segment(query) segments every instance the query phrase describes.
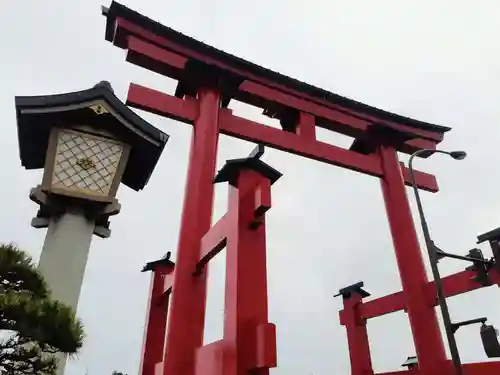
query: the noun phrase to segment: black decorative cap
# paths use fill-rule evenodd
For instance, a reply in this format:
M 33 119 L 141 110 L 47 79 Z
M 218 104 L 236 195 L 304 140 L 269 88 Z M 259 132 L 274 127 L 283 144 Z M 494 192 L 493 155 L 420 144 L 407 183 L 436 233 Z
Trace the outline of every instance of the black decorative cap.
M 155 271 L 158 266 L 173 267 L 176 265 L 170 259 L 171 253 L 169 250 L 165 255 L 165 256 L 158 260 L 149 262 L 145 265 L 141 271 L 141 272 L 154 271 Z
M 254 170 L 270 180 L 272 184 L 278 180 L 282 175 L 281 173 L 259 159 L 265 154 L 265 146 L 259 143 L 250 153 L 247 158 L 244 158 L 228 160 L 223 167 L 217 174 L 214 180 L 214 183 L 224 182 L 228 182 L 232 185 L 236 185 L 240 172 L 246 169 Z
M 416 356 L 409 356 L 406 361 L 400 366 L 405 367 L 406 367 L 409 369 L 410 369 L 414 368 L 418 366 L 418 360 Z
M 215 177 L 214 183 L 227 182 L 234 186 L 237 182 L 238 177 L 243 170 L 252 170 L 259 173 L 266 178 L 270 180 L 271 184 L 275 183 L 282 175 L 282 173 L 272 167 L 259 159 L 252 157 L 244 158 L 227 160 L 225 164 Z
M 363 289 L 364 284 L 363 280 L 359 282 L 351 285 L 341 289 L 339 291 L 334 297 L 342 296 L 345 299 L 350 298 L 353 294 L 357 294 L 361 296 L 363 298 L 370 297 L 368 296 L 372 295 Z

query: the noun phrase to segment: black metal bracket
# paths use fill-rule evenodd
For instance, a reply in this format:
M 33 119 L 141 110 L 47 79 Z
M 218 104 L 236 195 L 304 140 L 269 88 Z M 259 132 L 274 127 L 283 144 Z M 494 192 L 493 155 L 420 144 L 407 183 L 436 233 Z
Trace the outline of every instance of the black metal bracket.
M 464 321 L 455 323 L 452 323 L 452 332 L 455 333 L 460 327 L 469 325 L 474 324 L 480 323 L 484 325 L 486 323 L 487 319 L 486 317 L 481 317 L 483 318 L 478 318 Z
M 466 270 L 470 270 L 476 273 L 474 280 L 484 286 L 488 286 L 492 284 L 489 278 L 489 272 L 495 264 L 494 258 L 489 259 L 485 259 L 484 255 L 480 249 L 476 248 L 469 250 L 468 256 L 463 256 L 445 252 L 440 249 L 434 245 L 434 249 L 438 260 L 444 258 L 449 258 L 461 260 L 470 262 L 473 264 L 471 266 L 466 268 Z
M 439 259 L 446 258 L 444 257 L 451 258 L 465 261 L 474 262 L 478 262 L 483 263 L 488 266 L 492 266 L 493 260 L 484 259 L 484 257 L 482 258 L 475 258 L 471 255 L 467 256 L 463 256 L 445 252 L 437 249 L 436 253 Z M 469 251 L 478 250 L 480 249 L 473 249 Z
M 359 282 L 346 287 L 339 290 L 338 294 L 334 295 L 334 298 L 341 296 L 345 299 L 346 299 L 350 298 L 353 294 L 357 294 L 364 298 L 371 296 L 371 294 L 363 289 L 364 284 L 363 280 Z

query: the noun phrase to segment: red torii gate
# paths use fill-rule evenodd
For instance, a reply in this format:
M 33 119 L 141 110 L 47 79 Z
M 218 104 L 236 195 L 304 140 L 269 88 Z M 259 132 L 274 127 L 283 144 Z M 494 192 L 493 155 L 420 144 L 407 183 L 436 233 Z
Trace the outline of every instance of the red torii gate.
M 267 322 L 267 296 L 265 254 L 265 213 L 271 206 L 271 185 L 281 174 L 255 157 L 228 161 L 215 180 L 230 182 L 229 212 L 212 227 L 213 186 L 219 133 L 228 135 L 376 177 L 380 179 L 401 280 L 404 291 L 363 303 L 356 289 L 344 297 L 345 308 L 340 314 L 341 323 L 346 326 L 350 351 L 352 375 L 373 374 L 366 331 L 366 319 L 404 309 L 408 314 L 419 364 L 414 373 L 429 375 L 451 374 L 452 367 L 446 356 L 434 308 L 436 301 L 432 283 L 428 282 L 405 189 L 410 183 L 408 168 L 398 160 L 397 151 L 409 154 L 421 149 L 435 149 L 449 128 L 425 123 L 386 112 L 317 88 L 263 68 L 209 46 L 162 25 L 114 1 L 103 13 L 106 17 L 106 39 L 127 52 L 127 61 L 179 81 L 174 96 L 134 84 L 130 84 L 127 105 L 193 125 L 193 132 L 176 264 L 166 258 L 150 264 L 147 269 L 154 270 L 141 367 L 141 375 L 221 375 L 268 374 L 269 368 L 276 366 L 276 346 L 274 324 Z M 203 342 L 207 273 L 205 264 L 224 247 L 228 247 L 225 307 L 224 339 L 203 347 Z M 227 106 L 232 98 L 262 108 L 264 114 L 280 120 L 282 130 L 235 116 Z M 482 286 L 470 280 L 470 275 L 467 271 L 450 276 L 444 280 L 446 295 L 457 295 Z M 349 150 L 317 141 L 315 132 L 316 126 L 356 138 Z M 500 362 L 464 365 L 465 374 L 499 374 Z M 434 175 L 415 171 L 416 183 L 420 189 L 435 192 L 439 189 Z M 171 303 L 168 330 L 165 303 Z M 500 282 L 495 272 L 495 282 Z

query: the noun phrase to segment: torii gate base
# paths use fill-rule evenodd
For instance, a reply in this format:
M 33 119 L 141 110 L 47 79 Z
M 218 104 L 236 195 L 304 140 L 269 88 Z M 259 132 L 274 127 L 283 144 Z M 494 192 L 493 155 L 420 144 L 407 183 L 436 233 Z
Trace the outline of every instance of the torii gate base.
M 416 375 L 452 375 L 451 362 L 447 360 L 434 306 L 436 301 L 432 283 L 428 281 L 405 189 L 409 181 L 408 170 L 398 159 L 397 152 L 412 153 L 421 149 L 435 149 L 449 128 L 416 121 L 371 107 L 286 77 L 215 49 L 153 21 L 115 2 L 102 12 L 106 17 L 106 39 L 127 52 L 127 61 L 179 81 L 174 96 L 131 84 L 127 100 L 128 105 L 194 125 L 184 204 L 175 266 L 167 259 L 151 263 L 147 268 L 154 271 L 140 375 L 232 375 L 267 374 L 269 369 L 277 365 L 275 327 L 267 321 L 267 298 L 265 250 L 265 213 L 270 207 L 270 186 L 281 174 L 254 157 L 228 161 L 215 180 L 230 182 L 229 212 L 211 228 L 215 166 L 219 134 L 225 134 L 380 178 L 403 291 L 365 303 L 355 289 L 344 295 L 344 310 L 340 313 L 341 323 L 346 326 L 353 375 L 373 375 L 365 324 L 367 319 L 403 309 L 407 312 L 418 359 L 418 367 L 410 370 Z M 207 270 L 206 264 L 225 245 L 227 250 L 224 331 L 223 340 L 203 346 Z M 263 113 L 280 121 L 282 130 L 235 116 L 227 106 L 232 99 L 263 108 Z M 469 279 L 470 273 L 464 272 L 446 278 L 445 287 L 448 297 L 481 287 Z M 316 126 L 356 138 L 349 150 L 317 141 Z M 500 373 L 500 362 L 463 365 L 465 375 L 491 375 Z M 416 183 L 419 188 L 434 192 L 438 190 L 434 176 L 416 171 Z M 166 301 L 170 304 L 168 330 L 166 326 Z

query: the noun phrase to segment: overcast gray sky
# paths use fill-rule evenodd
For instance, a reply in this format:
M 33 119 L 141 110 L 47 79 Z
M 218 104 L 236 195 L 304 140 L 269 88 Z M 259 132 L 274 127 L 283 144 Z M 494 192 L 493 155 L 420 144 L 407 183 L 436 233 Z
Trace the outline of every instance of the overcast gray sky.
M 155 1 L 123 0 L 124 4 L 189 35 L 241 57 L 340 94 L 410 117 L 453 127 L 441 148 L 466 150 L 470 157 L 459 163 L 440 155 L 417 164 L 420 169 L 437 174 L 441 189 L 437 195 L 423 194 L 425 206 L 436 242 L 447 251 L 464 253 L 475 244 L 475 235 L 500 225 L 500 203 L 496 174 L 500 161 L 498 146 L 500 139 L 500 54 L 498 45 L 500 4 L 497 0 L 468 1 L 464 0 L 369 0 L 249 1 L 211 0 Z M 270 318 L 278 327 L 279 366 L 272 375 L 349 374 L 345 329 L 337 323 L 342 301 L 331 299 L 336 289 L 361 279 L 373 296 L 381 296 L 401 289 L 378 179 L 269 150 L 264 159 L 285 174 L 273 188 L 274 206 L 269 216 L 268 231 Z M 111 81 L 118 96 L 124 100 L 129 82 L 135 82 L 172 93 L 173 85 L 166 79 L 125 62 L 124 52 L 104 40 L 104 19 L 100 14 L 101 0 L 43 1 L 30 0 L 14 1 L 3 0 L 0 9 L 1 82 L 0 97 L 3 135 L 0 139 L 2 166 L 0 241 L 14 241 L 38 258 L 46 230 L 31 229 L 29 223 L 37 208 L 28 198 L 29 189 L 40 182 L 40 172 L 22 170 L 18 156 L 14 96 L 65 92 L 88 88 L 103 79 Z M 78 312 L 86 325 L 87 339 L 80 357 L 66 368 L 69 375 L 111 374 L 112 369 L 137 374 L 150 276 L 139 272 L 144 263 L 172 250 L 175 256 L 188 154 L 190 126 L 141 112 L 141 116 L 172 136 L 147 188 L 138 194 L 124 187 L 118 192 L 123 211 L 112 219 L 112 238 L 93 241 Z M 407 356 L 415 354 L 406 315 L 401 312 L 368 322 L 375 371 L 397 370 Z M 450 300 L 453 320 L 487 316 L 500 327 L 500 299 L 496 286 Z M 222 337 L 223 256 L 219 256 L 211 266 L 206 342 Z M 464 361 L 484 360 L 477 327 L 462 328 L 457 335 Z M 218 167 L 228 158 L 245 156 L 254 145 L 221 137 Z M 256 111 L 234 103 L 235 114 L 270 123 Z M 226 186 L 219 186 L 216 197 L 216 219 L 225 212 Z M 466 265 L 448 260 L 441 265 L 443 274 L 462 269 Z M 320 140 L 346 145 L 345 138 L 320 133 Z

